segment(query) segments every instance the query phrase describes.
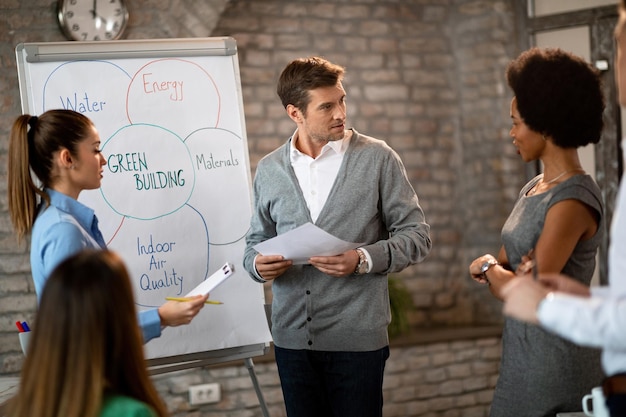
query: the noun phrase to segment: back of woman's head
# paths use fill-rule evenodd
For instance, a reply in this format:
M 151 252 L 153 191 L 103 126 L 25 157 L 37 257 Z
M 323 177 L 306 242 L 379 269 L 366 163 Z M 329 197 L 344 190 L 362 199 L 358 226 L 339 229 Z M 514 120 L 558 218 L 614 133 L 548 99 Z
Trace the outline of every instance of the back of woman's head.
M 8 165 L 8 199 L 11 218 L 19 239 L 29 232 L 34 222 L 37 195 L 48 201 L 47 196 L 35 183 L 31 175 L 31 169 L 43 187 L 50 187 L 55 180 L 54 161 L 55 152 L 66 149 L 75 157 L 78 143 L 88 137 L 93 131 L 93 123 L 83 114 L 70 110 L 57 109 L 47 111 L 40 116 L 23 115 L 18 117 L 14 123 L 10 135 Z
M 164 411 L 157 394 L 148 377 L 129 275 L 121 259 L 113 252 L 88 250 L 68 258 L 55 268 L 44 288 L 22 374 L 20 397 L 29 399 L 14 416 L 36 415 L 41 416 L 95 416 L 99 412 L 105 392 L 109 392 L 133 397 L 150 404 L 164 416 Z M 51 414 L 41 410 L 55 410 Z
M 107 379 L 110 384 L 116 382 L 109 379 L 109 373 L 118 370 L 127 357 L 133 354 L 132 350 L 138 346 L 141 352 L 141 338 L 137 324 L 135 307 L 128 273 L 120 257 L 109 251 L 95 251 L 89 250 L 77 254 L 65 260 L 53 271 L 44 288 L 37 317 L 37 328 L 43 327 L 42 332 L 35 335 L 48 338 L 51 342 L 56 340 L 55 346 L 63 347 L 65 351 L 58 354 L 67 354 L 73 363 L 85 361 L 84 365 L 103 373 L 94 377 Z
M 509 64 L 506 71 L 507 80 L 516 98 L 518 110 L 523 120 L 532 130 L 551 137 L 556 145 L 565 148 L 577 148 L 592 143 L 597 143 L 600 139 L 603 123 L 604 100 L 598 71 L 581 58 L 559 49 L 547 48 L 548 49 L 533 48 L 524 52 Z

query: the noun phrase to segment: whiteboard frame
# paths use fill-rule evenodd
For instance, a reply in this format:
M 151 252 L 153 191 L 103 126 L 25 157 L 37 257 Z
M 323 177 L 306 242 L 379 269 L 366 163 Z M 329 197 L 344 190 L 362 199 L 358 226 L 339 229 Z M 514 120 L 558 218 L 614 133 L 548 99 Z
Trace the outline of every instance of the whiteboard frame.
M 32 102 L 33 93 L 26 76 L 26 64 L 41 62 L 59 62 L 71 60 L 95 60 L 133 58 L 153 58 L 236 55 L 237 51 L 236 42 L 233 37 L 216 37 L 212 38 L 170 39 L 99 41 L 31 43 L 21 43 L 16 46 L 16 56 L 22 113 L 26 114 L 36 107 Z M 235 78 L 240 82 L 240 76 L 237 61 Z
M 32 101 L 34 96 L 32 89 L 27 80 L 27 65 L 39 62 L 52 62 L 133 58 L 158 58 L 208 56 L 233 56 L 237 54 L 236 40 L 231 37 L 213 37 L 209 38 L 187 38 L 135 40 L 62 42 L 21 43 L 16 46 L 16 57 L 22 114 L 30 114 L 36 107 Z M 269 351 L 271 341 L 268 342 L 186 354 L 148 359 L 147 364 L 152 375 L 185 369 L 266 355 Z M 241 92 L 241 81 L 237 58 L 234 57 L 235 78 L 240 91 L 239 103 L 241 114 L 244 114 Z M 245 121 L 241 120 L 245 154 L 248 155 Z M 251 175 L 248 169 L 248 184 L 251 184 Z

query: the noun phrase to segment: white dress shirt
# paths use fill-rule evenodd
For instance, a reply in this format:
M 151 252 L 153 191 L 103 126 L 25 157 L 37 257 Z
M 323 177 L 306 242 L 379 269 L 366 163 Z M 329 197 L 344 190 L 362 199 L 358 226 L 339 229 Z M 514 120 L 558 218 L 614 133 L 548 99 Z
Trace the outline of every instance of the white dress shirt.
M 326 203 L 331 190 L 335 182 L 345 154 L 350 142 L 352 131 L 347 131 L 343 139 L 335 141 L 329 141 L 322 149 L 317 158 L 313 158 L 297 149 L 297 142 L 299 138 L 298 132 L 296 130 L 291 143 L 290 160 L 301 189 L 312 219 L 315 223 L 322 209 Z M 368 262 L 368 273 L 372 267 L 372 261 L 370 255 L 366 250 L 361 248 Z
M 291 146 L 290 159 L 312 219 L 315 222 L 327 200 L 340 168 L 351 137 L 346 136 L 343 140 L 332 141 L 328 142 L 322 149 L 319 156 L 315 159 L 308 155 L 301 152 L 297 149 L 298 136 L 296 131 Z

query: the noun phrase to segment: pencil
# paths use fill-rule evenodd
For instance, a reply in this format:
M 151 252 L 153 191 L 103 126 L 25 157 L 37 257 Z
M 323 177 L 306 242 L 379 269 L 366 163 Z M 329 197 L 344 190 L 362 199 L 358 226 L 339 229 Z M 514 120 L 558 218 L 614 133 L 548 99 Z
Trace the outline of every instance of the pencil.
M 166 297 L 165 299 L 169 301 L 176 301 L 183 302 L 190 301 L 194 300 L 192 298 L 180 297 Z M 218 305 L 223 304 L 223 302 L 214 300 L 208 300 L 204 303 L 207 304 Z

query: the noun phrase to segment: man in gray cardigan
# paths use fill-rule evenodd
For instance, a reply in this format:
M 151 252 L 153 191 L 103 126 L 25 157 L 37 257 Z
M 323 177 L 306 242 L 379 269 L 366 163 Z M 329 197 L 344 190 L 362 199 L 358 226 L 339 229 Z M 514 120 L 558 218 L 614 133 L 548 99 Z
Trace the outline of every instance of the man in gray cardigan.
M 272 328 L 276 359 L 288 417 L 312 416 L 382 417 L 382 385 L 385 362 L 389 355 L 387 327 L 390 321 L 387 275 L 423 260 L 431 248 L 429 228 L 400 158 L 385 142 L 360 134 L 355 129 L 346 129 L 346 94 L 342 84 L 344 68 L 317 57 L 293 60 L 282 72 L 276 89 L 288 114 L 298 127 L 288 142 L 259 161 L 254 181 L 254 209 L 244 257 L 244 268 L 259 282 L 273 281 Z M 260 254 L 252 248 L 259 243 L 295 228 L 309 221 L 340 239 L 351 242 L 366 242 L 362 247 L 334 256 L 312 256 L 307 265 L 297 265 L 279 255 Z

